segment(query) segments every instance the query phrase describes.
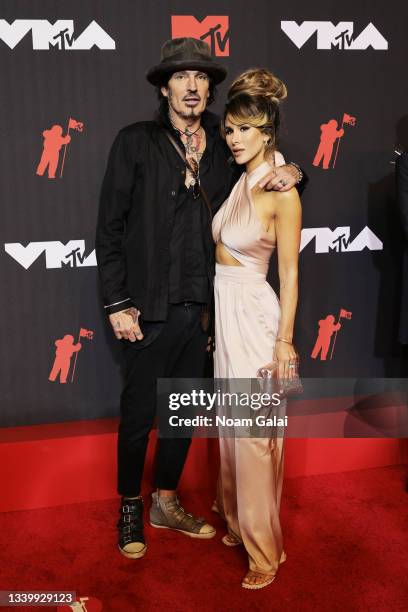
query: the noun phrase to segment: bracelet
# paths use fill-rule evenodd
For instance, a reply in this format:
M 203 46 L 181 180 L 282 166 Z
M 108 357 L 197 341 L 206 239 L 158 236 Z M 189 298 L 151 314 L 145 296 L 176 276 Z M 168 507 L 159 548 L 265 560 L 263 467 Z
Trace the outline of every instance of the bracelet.
M 297 169 L 299 177 L 298 175 L 297 185 L 298 184 L 302 181 L 303 177 L 303 173 L 300 167 L 297 163 L 293 162 L 289 162 L 289 165 L 291 165 L 295 167 Z
M 127 301 L 130 301 L 130 298 L 127 298 L 120 301 L 107 305 L 104 306 L 104 309 L 108 309 L 108 308 L 116 306 L 121 304 Z
M 277 337 L 276 340 L 277 343 L 278 341 L 286 343 L 291 345 L 294 343 L 291 341 L 289 341 L 283 338 L 279 337 Z

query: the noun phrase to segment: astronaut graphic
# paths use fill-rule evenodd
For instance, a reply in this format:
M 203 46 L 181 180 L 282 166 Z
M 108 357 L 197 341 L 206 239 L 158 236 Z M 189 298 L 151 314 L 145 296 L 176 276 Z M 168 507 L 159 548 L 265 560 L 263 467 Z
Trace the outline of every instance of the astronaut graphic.
M 78 354 L 82 347 L 80 340 L 82 338 L 93 339 L 94 332 L 80 327 L 77 343 L 74 343 L 74 338 L 72 335 L 68 334 L 62 338 L 55 341 L 56 349 L 54 363 L 48 379 L 50 382 L 55 382 L 59 375 L 59 381 L 62 385 L 67 382 L 68 375 L 71 368 L 71 363 L 73 355 L 75 356 L 70 382 L 73 382 L 75 373 Z
M 344 129 L 338 130 L 338 125 L 336 119 L 332 119 L 325 124 L 320 125 L 321 132 L 320 143 L 317 152 L 313 161 L 313 166 L 319 166 L 321 161 L 323 169 L 328 169 L 332 155 L 335 141 L 339 138 L 343 137 L 344 133 Z
M 334 349 L 338 332 L 342 326 L 340 322 L 341 318 L 352 319 L 352 313 L 342 308 L 340 310 L 337 322 L 335 322 L 335 317 L 331 314 L 327 315 L 326 318 L 319 320 L 319 328 L 318 335 L 310 358 L 317 359 L 320 352 L 320 360 L 323 361 L 327 360 L 327 356 L 330 348 L 332 338 L 334 333 L 334 339 L 332 344 L 332 348 L 329 359 L 332 359 Z
M 62 178 L 65 161 L 67 146 L 71 141 L 71 137 L 69 133 L 71 129 L 79 132 L 83 131 L 84 125 L 82 122 L 69 118 L 67 126 L 67 134 L 63 137 L 63 129 L 61 125 L 55 124 L 49 130 L 44 130 L 42 134 L 44 139 L 41 158 L 36 170 L 37 176 L 43 176 L 48 168 L 48 178 L 53 180 L 56 176 L 56 172 L 59 165 L 60 165 L 60 178 Z M 62 146 L 63 150 L 62 162 L 60 163 L 60 155 Z
M 36 175 L 43 176 L 48 167 L 48 178 L 54 179 L 58 165 L 61 147 L 67 144 L 71 141 L 71 137 L 69 135 L 63 136 L 63 128 L 59 125 L 53 125 L 51 129 L 43 131 L 44 141 L 42 155 L 36 171 Z
M 327 170 L 330 166 L 334 168 L 336 163 L 340 142 L 345 133 L 343 126 L 345 125 L 356 126 L 356 118 L 344 112 L 340 128 L 338 128 L 338 123 L 336 119 L 330 119 L 327 123 L 323 123 L 320 127 L 321 133 L 319 145 L 312 164 L 317 168 L 322 162 L 322 169 Z M 336 149 L 333 161 L 332 161 L 334 145 L 337 141 Z
M 54 383 L 58 376 L 58 374 L 60 377 L 59 383 L 66 383 L 73 354 L 81 350 L 82 346 L 80 342 L 74 344 L 74 339 L 72 335 L 66 335 L 62 338 L 55 341 L 56 350 L 54 363 L 48 379 Z
M 339 331 L 341 327 L 341 323 L 334 323 L 335 319 L 334 315 L 328 315 L 326 318 L 319 321 L 319 328 L 318 337 L 311 355 L 312 359 L 316 359 L 321 352 L 320 360 L 325 361 L 327 358 L 327 356 L 330 345 L 331 338 L 334 332 Z

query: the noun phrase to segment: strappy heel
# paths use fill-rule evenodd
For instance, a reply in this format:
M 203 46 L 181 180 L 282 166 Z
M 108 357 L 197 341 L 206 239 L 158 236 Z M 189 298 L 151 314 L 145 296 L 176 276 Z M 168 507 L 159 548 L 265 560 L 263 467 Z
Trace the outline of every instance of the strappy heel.
M 253 590 L 258 590 L 264 588 L 270 584 L 275 580 L 275 575 L 272 576 L 249 570 L 241 584 L 244 589 Z M 256 578 L 260 577 L 262 580 L 258 582 L 250 583 L 245 582 L 245 579 L 255 577 Z
M 229 532 L 228 532 L 221 540 L 223 544 L 229 547 L 235 547 L 243 544 L 242 543 L 241 540 L 236 537 L 236 536 Z

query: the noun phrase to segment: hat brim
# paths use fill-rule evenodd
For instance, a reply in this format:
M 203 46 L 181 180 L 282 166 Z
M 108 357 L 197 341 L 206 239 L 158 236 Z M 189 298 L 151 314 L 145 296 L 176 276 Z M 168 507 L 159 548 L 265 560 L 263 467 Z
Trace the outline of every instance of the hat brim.
M 146 72 L 146 78 L 152 85 L 157 86 L 162 85 L 165 77 L 174 72 L 185 70 L 199 70 L 208 74 L 213 80 L 216 85 L 222 82 L 226 78 L 227 70 L 221 65 L 213 61 L 199 60 L 177 60 L 175 61 L 164 62 L 153 67 Z

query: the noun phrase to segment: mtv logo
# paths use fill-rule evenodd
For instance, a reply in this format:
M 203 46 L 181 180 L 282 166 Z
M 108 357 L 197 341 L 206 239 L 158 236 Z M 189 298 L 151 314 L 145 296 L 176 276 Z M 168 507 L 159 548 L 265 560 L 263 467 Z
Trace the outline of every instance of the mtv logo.
M 360 34 L 356 37 L 354 33 L 354 22 L 340 22 L 336 25 L 329 21 L 305 21 L 298 25 L 296 21 L 281 21 L 281 28 L 299 50 L 316 33 L 317 45 L 317 50 L 330 50 L 334 49 L 345 50 L 366 50 L 370 47 L 375 50 L 388 50 L 388 42 L 371 21 Z
M 383 243 L 366 225 L 352 241 L 350 238 L 350 226 L 338 227 L 332 231 L 329 227 L 313 228 L 306 228 L 302 229 L 300 251 L 301 251 L 311 242 L 315 239 L 315 253 L 324 253 L 335 252 L 339 253 L 350 252 L 357 252 L 362 251 L 366 248 L 371 251 L 378 250 L 383 250 Z
M 116 46 L 114 39 L 93 19 L 83 32 L 76 36 L 74 30 L 74 21 L 70 19 L 57 20 L 54 24 L 44 19 L 16 19 L 13 23 L 9 24 L 5 19 L 0 19 L 0 41 L 3 41 L 10 49 L 14 49 L 27 34 L 31 33 L 33 50 L 48 50 L 54 48 L 61 50 L 79 50 L 83 51 L 92 49 L 94 46 L 102 50 L 114 50 Z
M 85 240 L 70 240 L 65 244 L 59 241 L 36 242 L 32 242 L 25 246 L 20 243 L 6 243 L 4 246 L 7 253 L 23 267 L 27 270 L 40 256 L 45 253 L 45 261 L 47 269 L 51 269 L 68 267 L 73 268 L 95 266 L 97 265 L 95 251 L 93 250 L 87 255 L 85 251 Z
M 185 37 L 190 37 L 202 40 L 207 43 L 210 47 L 212 54 L 218 56 L 229 56 L 229 16 L 208 16 L 200 20 L 193 16 L 179 15 L 171 16 L 172 38 Z

